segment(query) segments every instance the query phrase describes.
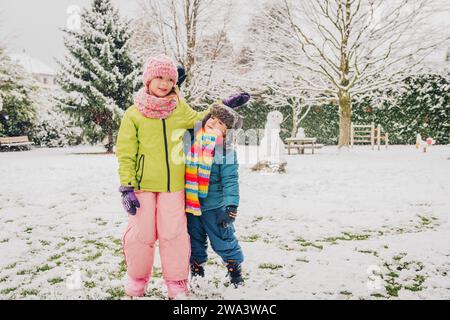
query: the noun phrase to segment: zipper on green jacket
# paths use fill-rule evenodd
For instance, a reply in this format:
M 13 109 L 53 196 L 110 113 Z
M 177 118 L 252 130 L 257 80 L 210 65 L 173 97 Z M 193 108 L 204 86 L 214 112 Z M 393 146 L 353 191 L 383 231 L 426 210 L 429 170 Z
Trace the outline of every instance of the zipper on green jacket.
M 141 169 L 141 173 L 140 178 L 138 182 L 138 190 L 142 189 L 141 188 L 140 186 L 143 178 L 144 172 L 145 158 L 144 154 L 142 154 L 139 159 L 138 163 L 138 167 L 136 171 L 136 173 L 139 172 L 140 167 Z M 141 162 L 142 160 L 142 164 L 141 166 Z
M 167 189 L 169 193 L 170 191 L 170 170 L 169 161 L 168 150 L 168 146 L 166 130 L 166 124 L 165 119 L 162 119 L 163 125 L 164 138 L 165 150 L 166 159 L 167 175 Z

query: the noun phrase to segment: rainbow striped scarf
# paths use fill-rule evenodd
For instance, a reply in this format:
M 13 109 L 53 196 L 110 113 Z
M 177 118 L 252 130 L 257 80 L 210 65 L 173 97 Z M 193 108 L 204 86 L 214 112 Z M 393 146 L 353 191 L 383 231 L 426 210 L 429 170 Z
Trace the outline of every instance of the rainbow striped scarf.
M 186 158 L 185 184 L 186 200 L 186 212 L 198 216 L 202 214 L 200 206 L 199 198 L 205 198 L 208 194 L 209 181 L 214 155 L 214 150 L 216 143 L 217 137 L 216 135 L 204 132 L 204 127 L 197 134 L 193 144 Z

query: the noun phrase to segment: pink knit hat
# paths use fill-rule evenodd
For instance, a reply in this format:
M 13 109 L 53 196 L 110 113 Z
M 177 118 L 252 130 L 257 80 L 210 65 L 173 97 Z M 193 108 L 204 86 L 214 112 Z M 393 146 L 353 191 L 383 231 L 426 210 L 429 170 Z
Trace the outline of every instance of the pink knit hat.
M 174 86 L 178 81 L 178 75 L 177 68 L 175 64 L 172 59 L 165 55 L 162 54 L 149 58 L 146 63 L 143 75 L 143 82 L 146 88 L 153 79 L 159 76 L 166 76 L 174 80 Z

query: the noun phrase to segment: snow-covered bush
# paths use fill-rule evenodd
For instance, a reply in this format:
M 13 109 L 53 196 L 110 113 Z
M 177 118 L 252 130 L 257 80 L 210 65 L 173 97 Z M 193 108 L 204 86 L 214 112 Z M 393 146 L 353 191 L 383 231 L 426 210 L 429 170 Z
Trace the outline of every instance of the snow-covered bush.
M 34 124 L 32 138 L 35 144 L 44 147 L 62 147 L 80 144 L 82 141 L 82 129 L 76 126 L 71 118 L 59 108 L 48 89 L 42 88 L 36 96 L 34 100 L 37 112 L 37 115 Z

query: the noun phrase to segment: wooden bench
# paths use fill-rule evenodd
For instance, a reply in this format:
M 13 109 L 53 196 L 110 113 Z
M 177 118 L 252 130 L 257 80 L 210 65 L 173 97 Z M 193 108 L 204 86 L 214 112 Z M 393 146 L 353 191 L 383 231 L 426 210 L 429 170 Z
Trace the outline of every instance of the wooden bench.
M 290 156 L 292 148 L 297 150 L 297 154 L 304 154 L 305 149 L 311 149 L 313 155 L 315 149 L 319 149 L 323 147 L 325 145 L 321 144 L 317 144 L 316 142 L 317 138 L 287 138 L 286 141 L 288 145 L 287 147 L 288 149 L 288 153 Z
M 6 148 L 10 149 L 11 148 L 15 148 L 20 149 L 23 147 L 27 150 L 29 150 L 34 143 L 29 141 L 28 137 L 26 136 L 19 136 L 17 137 L 0 137 L 0 149 Z

